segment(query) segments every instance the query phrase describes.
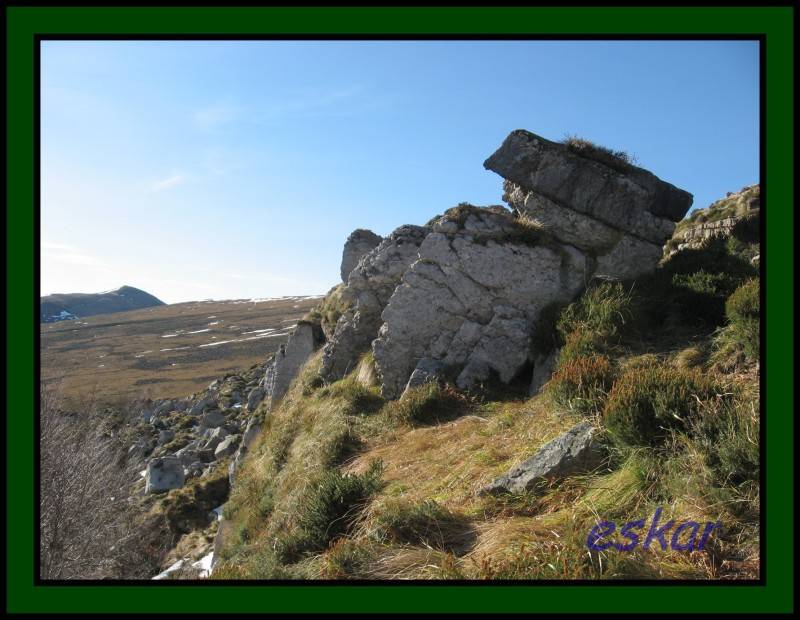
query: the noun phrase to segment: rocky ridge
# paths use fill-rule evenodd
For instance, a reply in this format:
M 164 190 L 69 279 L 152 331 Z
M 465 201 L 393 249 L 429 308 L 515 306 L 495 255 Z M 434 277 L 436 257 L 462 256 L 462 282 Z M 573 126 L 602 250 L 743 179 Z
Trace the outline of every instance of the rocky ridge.
M 131 455 L 144 460 L 144 493 L 164 492 L 227 468 L 227 480 L 218 500 L 224 503 L 237 468 L 271 410 L 278 404 L 308 358 L 322 346 L 319 381 L 332 383 L 354 370 L 366 353 L 372 353 L 376 378 L 384 399 L 399 399 L 408 387 L 431 381 L 449 381 L 466 391 L 494 379 L 504 383 L 523 378 L 534 392 L 549 378 L 554 361 L 552 352 L 537 351 L 531 337 L 546 306 L 572 301 L 593 277 L 628 279 L 654 270 L 662 255 L 662 245 L 691 205 L 691 195 L 630 164 L 586 157 L 529 132 L 515 130 L 483 165 L 504 177 L 504 199 L 510 206 L 479 207 L 462 203 L 421 226 L 403 225 L 384 238 L 364 230 L 356 230 L 345 243 L 341 268 L 343 284 L 336 288 L 335 327 L 323 323 L 319 313 L 298 324 L 287 343 L 273 358 L 241 375 L 228 375 L 188 399 L 143 403 L 142 420 L 152 428 L 131 450 Z M 528 487 L 538 480 L 597 464 L 591 425 L 571 430 L 495 484 L 492 489 Z M 210 512 L 208 522 L 215 522 L 219 515 Z
M 467 390 L 495 376 L 505 384 L 530 369 L 540 355 L 532 346 L 530 337 L 542 309 L 552 303 L 570 301 L 595 276 L 630 279 L 654 270 L 663 254 L 662 246 L 691 205 L 692 195 L 627 162 L 587 156 L 521 129 L 512 133 L 483 165 L 505 178 L 503 197 L 512 210 L 500 206 L 480 207 L 464 204 L 449 210 L 423 227 L 402 227 L 361 258 L 340 295 L 355 301 L 339 319 L 326 347 L 321 377 L 330 382 L 352 370 L 363 353 L 372 350 L 383 396 L 390 399 L 400 397 L 415 369 L 436 367 L 443 377 Z
M 742 188 L 739 192 L 729 192 L 726 197 L 716 201 L 704 209 L 697 209 L 677 226 L 672 238 L 666 243 L 665 252 L 667 257 L 687 248 L 699 248 L 707 238 L 718 236 L 731 236 L 739 222 L 750 221 L 757 223 L 759 219 L 761 206 L 760 193 L 760 186 L 756 184 Z

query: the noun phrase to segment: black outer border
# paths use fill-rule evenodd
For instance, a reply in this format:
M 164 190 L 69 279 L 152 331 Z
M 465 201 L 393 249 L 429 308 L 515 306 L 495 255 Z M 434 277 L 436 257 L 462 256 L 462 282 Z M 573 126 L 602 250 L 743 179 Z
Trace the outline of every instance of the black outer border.
M 676 35 L 586 34 L 532 35 L 527 33 L 513 34 L 463 34 L 386 34 L 373 36 L 361 34 L 288 34 L 267 35 L 262 33 L 229 35 L 209 34 L 109 35 L 36 33 L 33 40 L 34 76 L 34 240 L 34 315 L 35 363 L 34 401 L 36 405 L 34 444 L 35 491 L 34 502 L 35 524 L 40 523 L 40 444 L 41 335 L 38 309 L 41 292 L 41 179 L 40 156 L 41 120 L 41 41 L 233 41 L 490 41 L 649 41 L 746 40 L 759 42 L 759 95 L 760 253 L 759 267 L 760 287 L 760 353 L 759 376 L 760 410 L 760 540 L 759 579 L 755 580 L 587 580 L 453 580 L 444 582 L 432 580 L 341 580 L 129 580 L 47 580 L 40 577 L 40 531 L 37 525 L 34 534 L 34 586 L 116 586 L 120 585 L 170 587 L 262 586 L 266 585 L 315 586 L 428 586 L 439 587 L 443 585 L 474 586 L 571 586 L 578 585 L 607 586 L 663 586 L 740 587 L 767 586 L 766 473 L 766 385 L 766 213 L 767 189 L 766 166 L 766 35 L 757 33 L 728 35 L 710 34 Z M 759 3 L 760 6 L 785 6 L 785 3 Z M 135 6 L 166 6 L 155 2 Z M 696 6 L 691 1 L 679 5 Z

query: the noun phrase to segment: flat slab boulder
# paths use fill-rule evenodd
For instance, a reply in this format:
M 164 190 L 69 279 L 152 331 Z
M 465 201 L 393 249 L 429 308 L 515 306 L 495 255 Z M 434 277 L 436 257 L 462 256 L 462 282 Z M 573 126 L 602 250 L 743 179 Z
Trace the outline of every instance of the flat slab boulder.
M 163 492 L 182 487 L 185 481 L 184 466 L 180 459 L 173 455 L 152 459 L 147 465 L 145 476 L 145 494 Z
M 533 190 L 554 202 L 623 230 L 636 231 L 630 227 L 634 215 L 644 214 L 674 222 L 682 219 L 692 204 L 692 195 L 660 179 L 648 171 L 617 159 L 597 149 L 596 154 L 575 152 L 565 144 L 553 142 L 526 130 L 516 130 L 509 135 L 498 150 L 485 161 L 484 166 L 526 190 Z
M 480 490 L 480 494 L 521 493 L 534 490 L 540 484 L 559 478 L 595 469 L 603 462 L 604 452 L 596 440 L 597 428 L 588 422 L 582 422 L 543 446 L 535 455 L 513 468 L 507 473 L 497 478 L 491 483 Z

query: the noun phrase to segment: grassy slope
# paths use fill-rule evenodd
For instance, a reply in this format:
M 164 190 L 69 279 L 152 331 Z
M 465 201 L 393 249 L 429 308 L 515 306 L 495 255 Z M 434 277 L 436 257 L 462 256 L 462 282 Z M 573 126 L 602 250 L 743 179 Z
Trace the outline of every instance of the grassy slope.
M 540 395 L 529 400 L 510 390 L 467 396 L 430 385 L 399 401 L 383 402 L 370 382 L 368 354 L 351 376 L 326 387 L 314 379 L 318 357 L 311 360 L 281 405 L 267 417 L 265 430 L 240 472 L 226 511 L 228 531 L 215 578 L 480 578 L 746 578 L 758 575 L 758 361 L 744 355 L 752 323 L 734 323 L 712 310 L 699 321 L 691 321 L 699 302 L 713 309 L 754 272 L 730 252 L 724 242 L 715 241 L 713 247 L 670 261 L 656 276 L 615 291 L 592 292 L 561 314 L 555 331 L 563 346 L 556 380 Z M 632 390 L 623 389 L 640 375 L 635 369 L 654 367 L 683 394 L 680 382 L 711 376 L 713 393 L 695 407 L 693 395 L 672 406 L 686 409 L 684 426 L 674 426 L 655 446 L 623 442 L 609 432 L 610 457 L 605 467 L 591 474 L 572 477 L 532 494 L 482 498 L 476 491 L 587 414 L 602 423 Z M 585 537 L 597 520 L 649 520 L 660 505 L 665 519 L 723 522 L 724 530 L 702 551 L 588 552 Z M 574 371 L 573 359 L 589 359 L 598 354 L 610 359 L 612 389 L 586 391 L 580 380 L 564 394 L 565 374 Z M 717 265 L 730 278 L 696 277 L 696 272 L 711 273 Z M 747 304 L 739 303 L 740 312 L 753 312 Z M 658 390 L 643 397 L 657 401 Z

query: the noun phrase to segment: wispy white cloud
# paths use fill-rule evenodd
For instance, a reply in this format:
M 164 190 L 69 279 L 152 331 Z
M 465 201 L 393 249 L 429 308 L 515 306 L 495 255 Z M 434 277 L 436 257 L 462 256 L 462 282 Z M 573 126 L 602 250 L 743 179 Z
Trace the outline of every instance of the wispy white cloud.
M 331 90 L 323 90 L 319 89 L 309 90 L 284 99 L 276 101 L 266 107 L 258 116 L 258 120 L 273 120 L 284 117 L 294 117 L 307 118 L 327 114 L 335 110 L 343 110 L 347 112 L 353 112 L 356 105 L 366 102 L 368 98 L 363 87 L 359 85 Z
M 110 272 L 110 270 L 101 259 L 91 254 L 87 253 L 76 247 L 66 244 L 43 240 L 41 244 L 41 252 L 43 262 L 49 262 L 61 264 L 91 268 L 96 271 Z
M 179 173 L 171 175 L 152 184 L 150 188 L 151 192 L 159 192 L 167 190 L 182 184 L 186 179 L 186 175 Z

